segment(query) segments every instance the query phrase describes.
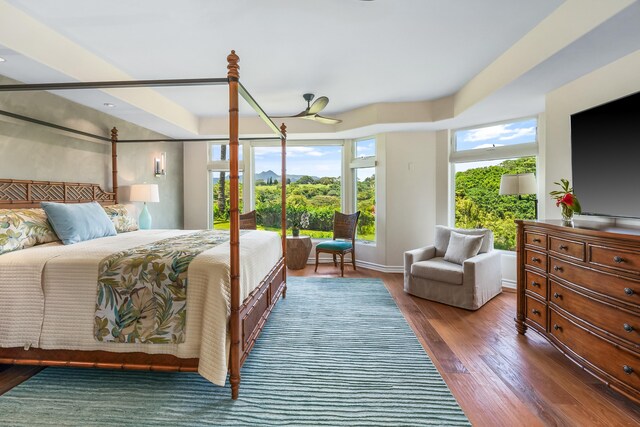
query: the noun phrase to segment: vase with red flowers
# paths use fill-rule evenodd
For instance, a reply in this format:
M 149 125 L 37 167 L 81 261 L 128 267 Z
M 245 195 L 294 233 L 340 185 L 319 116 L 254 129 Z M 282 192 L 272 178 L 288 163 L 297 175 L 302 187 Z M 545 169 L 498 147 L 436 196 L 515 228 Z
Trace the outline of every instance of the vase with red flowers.
M 561 207 L 563 225 L 572 226 L 574 225 L 573 220 L 573 214 L 581 214 L 581 207 L 577 198 L 573 192 L 573 188 L 570 186 L 569 181 L 565 179 L 561 179 L 560 182 L 553 183 L 560 186 L 560 190 L 551 191 L 550 194 L 556 201 L 556 206 Z

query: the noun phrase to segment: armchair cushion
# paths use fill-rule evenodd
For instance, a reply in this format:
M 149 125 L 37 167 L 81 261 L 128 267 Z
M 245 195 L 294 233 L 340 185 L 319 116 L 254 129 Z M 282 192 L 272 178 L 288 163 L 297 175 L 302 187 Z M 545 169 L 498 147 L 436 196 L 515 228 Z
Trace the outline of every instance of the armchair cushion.
M 455 285 L 461 285 L 463 282 L 463 266 L 446 261 L 441 256 L 424 261 L 420 261 L 411 265 L 411 275 L 417 277 L 448 283 Z
M 347 250 L 352 248 L 352 243 L 344 241 L 336 240 L 332 240 L 324 242 L 317 244 L 315 249 L 324 249 L 334 251 L 342 251 Z
M 436 250 L 436 256 L 440 257 L 444 257 L 448 247 L 450 239 L 450 233 L 453 231 L 460 234 L 471 235 L 480 235 L 484 236 L 479 252 L 480 253 L 486 253 L 493 249 L 493 234 L 491 230 L 485 229 L 463 229 L 451 228 L 439 225 L 436 228 L 435 244 Z
M 484 236 L 480 235 L 476 236 L 461 234 L 451 230 L 450 236 L 450 240 L 443 260 L 457 264 L 462 265 L 464 261 L 477 255 L 482 243 Z

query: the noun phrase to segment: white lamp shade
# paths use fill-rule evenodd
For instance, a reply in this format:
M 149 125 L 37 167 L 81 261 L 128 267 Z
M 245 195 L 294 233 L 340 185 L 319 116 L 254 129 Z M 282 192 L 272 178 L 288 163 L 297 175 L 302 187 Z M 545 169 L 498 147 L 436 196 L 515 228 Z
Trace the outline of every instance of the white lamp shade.
M 526 173 L 522 174 L 502 174 L 499 195 L 514 195 L 533 194 L 537 193 L 537 186 L 534 173 Z
M 157 184 L 135 184 L 130 186 L 130 201 L 137 202 L 159 202 L 159 192 Z

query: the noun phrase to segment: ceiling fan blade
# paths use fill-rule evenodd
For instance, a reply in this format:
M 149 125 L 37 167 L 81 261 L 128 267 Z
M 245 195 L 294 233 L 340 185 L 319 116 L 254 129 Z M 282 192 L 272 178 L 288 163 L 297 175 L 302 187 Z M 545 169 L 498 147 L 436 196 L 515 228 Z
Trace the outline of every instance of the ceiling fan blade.
M 305 118 L 311 115 L 309 113 L 307 110 L 305 110 L 295 115 L 289 116 L 270 116 L 273 118 Z
M 328 97 L 323 96 L 319 98 L 307 109 L 309 114 L 313 115 L 318 113 L 324 109 L 327 105 L 329 101 Z
M 313 120 L 317 121 L 324 124 L 337 124 L 342 122 L 342 120 L 331 118 L 321 116 L 316 114 L 317 115 L 313 116 Z

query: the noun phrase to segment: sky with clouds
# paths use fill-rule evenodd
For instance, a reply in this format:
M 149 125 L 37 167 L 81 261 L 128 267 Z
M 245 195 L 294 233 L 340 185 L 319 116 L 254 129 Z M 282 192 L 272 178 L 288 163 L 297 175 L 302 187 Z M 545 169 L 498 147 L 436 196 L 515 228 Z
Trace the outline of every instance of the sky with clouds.
M 341 177 L 342 153 L 342 146 L 289 146 L 287 149 L 287 173 L 294 175 L 307 175 L 319 177 Z M 273 171 L 280 175 L 281 164 L 280 161 L 280 147 L 258 147 L 254 148 L 255 164 L 254 172 L 258 173 L 269 170 Z
M 456 131 L 456 147 L 457 151 L 487 148 L 494 146 L 500 146 L 513 145 L 531 142 L 535 142 L 537 124 L 535 119 L 528 120 L 465 130 Z
M 529 120 L 466 130 L 461 130 L 456 132 L 456 146 L 457 150 L 470 150 L 512 145 L 534 142 L 536 141 L 537 123 L 536 119 L 529 119 Z M 459 172 L 474 168 L 492 166 L 500 164 L 503 160 L 491 160 L 487 161 L 481 161 L 461 163 L 455 163 L 455 172 Z
M 340 177 L 342 166 L 342 146 L 288 146 L 287 151 L 287 173 L 294 175 L 308 175 L 318 177 Z M 255 172 L 259 173 L 270 169 L 280 175 L 280 147 L 256 147 L 254 151 L 255 161 Z M 375 139 L 357 141 L 356 156 L 363 157 L 375 155 Z M 358 179 L 363 179 L 373 174 L 373 170 L 359 173 Z

